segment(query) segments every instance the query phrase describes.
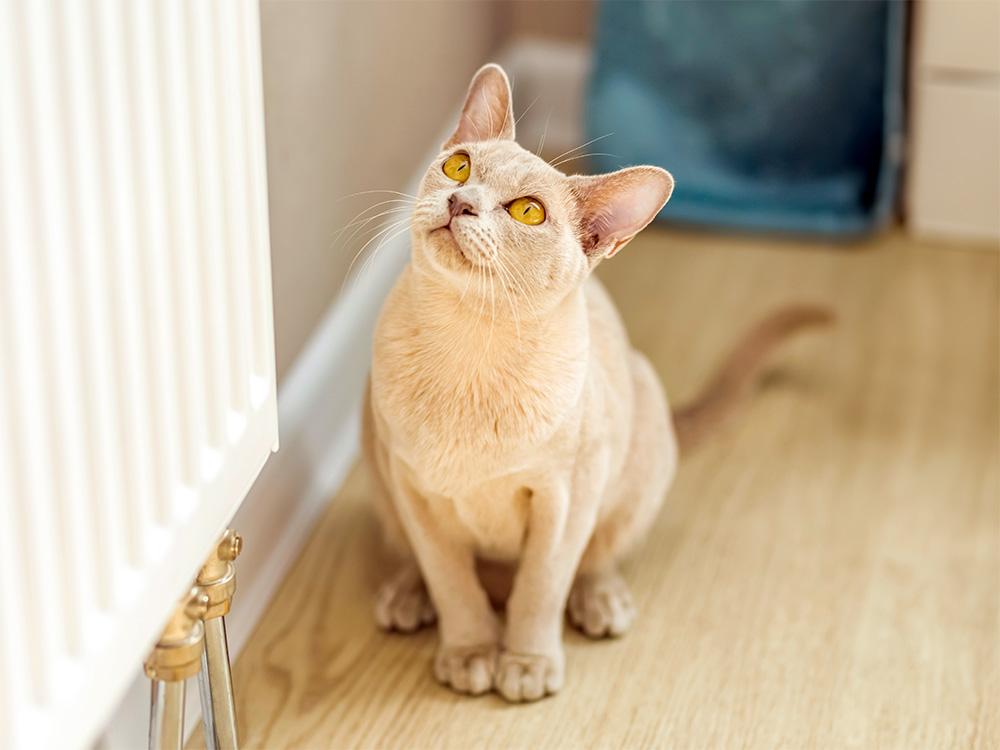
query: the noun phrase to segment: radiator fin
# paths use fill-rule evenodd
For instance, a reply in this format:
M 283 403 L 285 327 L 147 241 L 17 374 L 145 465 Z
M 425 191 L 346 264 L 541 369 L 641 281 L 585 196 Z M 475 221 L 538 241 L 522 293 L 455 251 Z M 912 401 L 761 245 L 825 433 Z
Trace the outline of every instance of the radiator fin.
M 134 675 L 167 614 L 238 506 L 277 439 L 258 4 L 249 0 L 159 2 L 155 0 L 33 0 L 0 4 L 0 675 L 0 748 L 81 748 L 89 745 Z

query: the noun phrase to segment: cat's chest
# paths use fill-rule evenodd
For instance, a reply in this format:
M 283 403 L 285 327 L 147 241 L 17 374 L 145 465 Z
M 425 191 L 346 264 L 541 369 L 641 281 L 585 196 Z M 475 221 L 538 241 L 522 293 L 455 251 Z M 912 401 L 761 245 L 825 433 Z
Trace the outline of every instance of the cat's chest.
M 583 373 L 571 367 L 560 368 L 550 363 L 531 361 L 517 367 L 507 363 L 479 365 L 434 352 L 414 341 L 391 352 L 380 351 L 379 364 L 373 370 L 373 397 L 391 448 L 413 468 L 430 490 L 455 497 L 485 479 L 529 468 L 556 432 L 571 419 L 581 391 Z

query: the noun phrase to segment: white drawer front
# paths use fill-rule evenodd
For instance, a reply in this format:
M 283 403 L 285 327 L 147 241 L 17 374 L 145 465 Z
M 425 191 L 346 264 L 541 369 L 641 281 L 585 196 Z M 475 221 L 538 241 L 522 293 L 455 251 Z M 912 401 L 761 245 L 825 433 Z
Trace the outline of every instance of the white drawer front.
M 924 0 L 917 5 L 916 32 L 919 69 L 926 71 L 930 69 L 947 72 L 985 73 L 1000 74 L 1000 0 Z
M 913 91 L 914 103 L 907 199 L 907 218 L 912 228 L 919 233 L 969 238 L 1000 239 L 1000 98 L 1000 90 L 994 85 L 974 86 L 918 80 Z

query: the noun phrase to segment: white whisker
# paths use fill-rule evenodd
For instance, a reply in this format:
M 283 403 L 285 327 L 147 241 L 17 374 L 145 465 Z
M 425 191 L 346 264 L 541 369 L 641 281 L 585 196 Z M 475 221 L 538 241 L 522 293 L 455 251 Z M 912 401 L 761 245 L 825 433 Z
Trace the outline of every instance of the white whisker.
M 346 238 L 345 243 L 349 243 L 370 224 L 384 217 L 409 212 L 411 207 L 405 206 L 385 210 L 364 219 L 359 218 L 344 226 L 337 234 L 332 242 L 331 247 L 335 248 L 340 238 L 345 232 L 353 227 L 356 227 L 352 233 Z
M 403 204 L 404 207 L 411 207 L 417 204 L 413 200 L 398 198 L 392 198 L 380 201 L 366 207 L 360 211 L 351 219 L 351 223 L 359 219 L 367 213 L 380 207 L 391 204 Z
M 473 275 L 471 272 L 467 276 L 466 283 L 458 302 L 460 308 L 465 298 L 467 292 L 469 288 Z
M 485 351 L 489 351 L 493 336 L 496 320 L 496 299 L 494 283 L 494 278 L 492 265 L 485 266 L 489 270 L 490 292 L 491 314 L 491 323 L 486 345 Z
M 515 120 L 515 128 L 520 121 L 530 110 L 538 100 L 541 96 L 539 95 L 535 97 L 535 98 Z
M 557 168 L 561 165 L 575 160 L 597 156 L 606 156 L 618 158 L 618 155 L 604 152 L 591 152 L 568 157 L 552 164 L 553 168 Z
M 597 137 L 563 153 L 555 157 L 548 162 L 551 164 L 574 152 L 584 148 L 602 139 L 613 136 L 615 132 L 611 132 L 604 135 Z
M 515 302 L 507 285 L 512 281 L 510 275 L 499 255 L 497 256 L 497 270 L 501 278 L 501 287 L 507 299 L 513 319 L 515 323 L 515 328 L 519 345 L 522 341 L 521 336 L 520 319 Z
M 508 105 L 504 112 L 504 116 L 500 128 L 500 133 L 502 133 L 506 125 L 506 121 L 508 117 L 508 113 L 512 112 L 512 103 L 508 100 Z M 517 121 L 515 118 L 514 127 L 516 127 Z
M 351 279 L 351 272 L 356 262 L 365 250 L 371 243 L 404 225 L 408 230 L 409 220 L 409 216 L 393 222 L 381 229 L 366 242 L 353 257 L 350 263 L 341 286 L 340 293 Z
M 476 122 L 472 118 L 469 114 L 463 112 L 462 119 L 468 120 L 472 125 L 475 130 L 476 134 L 476 139 L 481 141 L 482 139 L 480 131 Z
M 418 196 L 407 193 L 394 190 L 384 189 L 375 189 L 371 190 L 366 190 L 348 194 L 336 200 L 339 202 L 354 197 L 364 195 L 380 193 L 396 195 L 411 199 L 414 201 L 420 200 Z
M 393 240 L 409 231 L 409 225 L 399 228 L 391 234 L 384 235 L 381 241 L 376 246 L 371 254 L 364 264 L 359 272 L 358 276 L 359 280 L 364 274 L 367 269 L 374 266 L 374 262 L 378 254 L 379 250 Z
M 544 128 L 537 148 L 535 154 L 536 156 L 540 156 L 543 149 L 553 110 L 551 107 L 547 116 Z
M 482 100 L 487 112 L 489 119 L 490 136 L 493 137 L 496 133 L 493 124 L 492 111 L 486 98 L 484 89 L 481 89 L 480 92 Z
M 486 271 L 484 266 L 477 264 L 477 268 L 480 272 L 480 276 L 482 280 L 481 284 L 481 288 L 477 286 L 477 289 L 480 293 L 480 306 L 477 315 L 477 317 L 481 318 L 485 311 L 485 304 L 486 298 L 485 293 Z
M 518 266 L 514 265 L 508 267 L 508 271 L 519 280 L 518 288 L 530 299 L 530 304 L 533 310 L 537 309 L 537 299 L 526 277 Z

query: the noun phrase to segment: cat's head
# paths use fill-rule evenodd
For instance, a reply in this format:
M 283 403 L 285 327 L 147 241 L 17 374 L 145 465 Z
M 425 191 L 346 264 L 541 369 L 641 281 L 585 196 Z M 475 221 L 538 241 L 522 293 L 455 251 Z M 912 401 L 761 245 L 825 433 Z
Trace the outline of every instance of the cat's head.
M 577 287 L 602 259 L 613 256 L 651 221 L 667 201 L 674 186 L 671 174 L 657 167 L 639 166 L 597 176 L 567 176 L 515 142 L 515 125 L 509 81 L 501 67 L 490 63 L 479 70 L 472 80 L 457 127 L 423 177 L 413 215 L 414 261 L 424 271 L 436 274 L 471 295 L 493 294 L 503 301 L 505 293 L 519 305 L 549 307 Z

